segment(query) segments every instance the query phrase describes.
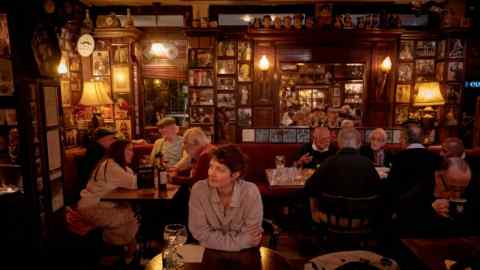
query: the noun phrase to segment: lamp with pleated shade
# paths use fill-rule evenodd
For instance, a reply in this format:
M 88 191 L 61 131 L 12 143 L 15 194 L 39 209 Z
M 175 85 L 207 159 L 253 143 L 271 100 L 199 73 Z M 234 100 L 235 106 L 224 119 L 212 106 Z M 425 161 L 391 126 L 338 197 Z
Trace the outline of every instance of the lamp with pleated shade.
M 94 106 L 94 112 L 92 118 L 92 127 L 96 128 L 100 126 L 100 122 L 99 118 L 100 114 L 97 110 L 97 106 L 108 105 L 114 104 L 108 93 L 109 89 L 108 85 L 104 81 L 96 80 L 93 80 L 84 82 L 82 95 L 79 104 L 87 106 Z
M 415 85 L 417 95 L 416 93 L 414 100 L 414 106 L 435 106 L 444 105 L 445 101 L 441 93 L 439 83 L 437 82 L 422 82 Z

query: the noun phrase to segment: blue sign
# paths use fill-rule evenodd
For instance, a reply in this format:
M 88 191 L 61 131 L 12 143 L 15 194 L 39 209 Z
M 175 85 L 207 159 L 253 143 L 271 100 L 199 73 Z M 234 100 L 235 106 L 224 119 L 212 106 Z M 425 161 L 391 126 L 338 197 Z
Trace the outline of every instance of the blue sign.
M 464 83 L 465 88 L 480 88 L 480 81 L 465 81 L 465 85 Z

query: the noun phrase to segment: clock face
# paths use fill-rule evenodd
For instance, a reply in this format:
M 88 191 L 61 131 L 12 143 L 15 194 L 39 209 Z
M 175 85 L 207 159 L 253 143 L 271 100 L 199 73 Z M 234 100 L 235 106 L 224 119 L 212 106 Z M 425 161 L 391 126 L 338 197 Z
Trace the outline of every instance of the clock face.
M 79 54 L 83 57 L 87 57 L 91 55 L 93 51 L 95 46 L 95 42 L 93 38 L 90 34 L 84 34 L 78 39 L 77 46 L 77 50 Z

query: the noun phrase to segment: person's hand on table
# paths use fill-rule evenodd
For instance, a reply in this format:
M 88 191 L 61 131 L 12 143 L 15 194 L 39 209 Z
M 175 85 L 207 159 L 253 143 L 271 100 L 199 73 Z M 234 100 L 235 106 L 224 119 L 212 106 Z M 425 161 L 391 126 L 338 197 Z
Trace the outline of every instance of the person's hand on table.
M 437 214 L 443 217 L 449 218 L 449 201 L 446 199 L 437 199 L 432 203 L 432 207 Z

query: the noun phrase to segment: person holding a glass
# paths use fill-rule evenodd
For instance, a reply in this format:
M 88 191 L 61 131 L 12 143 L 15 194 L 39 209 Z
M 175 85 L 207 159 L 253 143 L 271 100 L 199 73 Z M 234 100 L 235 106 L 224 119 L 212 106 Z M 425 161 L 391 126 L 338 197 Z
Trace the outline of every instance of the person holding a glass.
M 445 164 L 438 170 L 435 173 L 434 199 L 431 205 L 434 212 L 432 219 L 431 232 L 442 236 L 449 234 L 463 234 L 471 232 L 473 214 L 469 203 L 464 193 L 471 180 L 471 171 L 467 162 L 459 157 L 452 157 L 445 160 Z
M 189 228 L 194 238 L 204 247 L 217 250 L 230 251 L 236 251 L 260 245 L 262 233 L 263 206 L 259 190 L 255 184 L 242 179 L 246 165 L 246 159 L 238 147 L 231 145 L 225 145 L 213 150 L 208 173 L 208 179 L 197 182 L 192 188 L 189 203 Z
M 330 130 L 325 127 L 317 127 L 313 130 L 312 141 L 313 142 L 304 144 L 298 151 L 296 155 L 295 161 L 295 165 L 298 167 L 315 169 L 326 159 L 331 156 L 335 155 L 337 150 L 331 142 L 331 137 Z

